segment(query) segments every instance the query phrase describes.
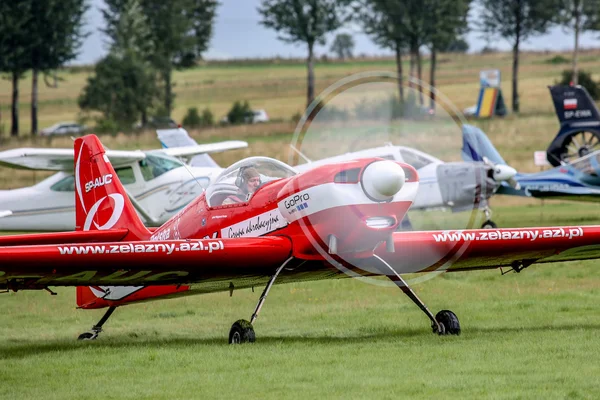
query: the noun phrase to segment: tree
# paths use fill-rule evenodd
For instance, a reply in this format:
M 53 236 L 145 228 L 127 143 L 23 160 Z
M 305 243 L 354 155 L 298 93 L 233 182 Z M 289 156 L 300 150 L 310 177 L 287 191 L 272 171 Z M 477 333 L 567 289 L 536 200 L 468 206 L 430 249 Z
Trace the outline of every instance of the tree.
M 445 47 L 439 48 L 439 51 L 443 52 L 452 53 L 466 53 L 469 49 L 469 45 L 464 38 L 460 37 L 456 37 L 456 38 L 449 42 Z
M 479 24 L 483 33 L 489 37 L 493 35 L 498 35 L 510 41 L 513 47 L 512 86 L 512 107 L 514 112 L 519 112 L 520 106 L 519 102 L 518 85 L 519 54 L 521 42 L 534 35 L 545 33 L 559 9 L 559 0 L 479 0 L 482 6 Z
M 107 26 L 103 31 L 108 37 L 109 55 L 95 66 L 95 76 L 88 78 L 88 82 L 79 98 L 79 105 L 82 110 L 94 110 L 102 113 L 105 120 L 113 122 L 122 127 L 128 128 L 141 117 L 142 125 L 146 123 L 148 110 L 153 106 L 158 96 L 158 89 L 156 81 L 156 71 L 152 68 L 148 54 L 152 46 L 151 37 L 145 15 L 141 12 L 141 8 L 138 0 L 105 0 L 107 8 L 102 11 Z
M 587 30 L 600 30 L 600 0 L 561 0 L 560 12 L 558 15 L 558 23 L 569 30 L 572 30 L 574 34 L 574 44 L 572 64 L 572 84 L 578 84 L 578 62 L 579 40 L 579 34 Z
M 452 42 L 456 43 L 458 36 L 465 33 L 468 27 L 467 17 L 471 0 L 423 0 L 423 7 L 429 11 L 429 18 L 424 21 L 424 30 L 431 54 L 430 73 L 430 86 L 434 89 L 436 84 L 435 75 L 437 64 L 437 55 L 438 51 L 449 47 Z M 435 90 L 430 90 L 430 109 L 435 109 Z M 461 39 L 464 44 L 468 47 L 464 39 Z
M 218 4 L 217 0 L 140 0 L 140 4 L 144 14 L 147 19 L 151 34 L 152 49 L 149 55 L 153 65 L 160 73 L 164 87 L 164 108 L 169 116 L 173 107 L 172 72 L 174 68 L 188 68 L 194 65 L 207 49 L 212 34 L 212 30 Z
M 353 50 L 355 46 L 355 43 L 351 35 L 346 33 L 337 34 L 331 46 L 330 51 L 336 54 L 339 59 L 343 60 L 347 58 L 353 58 Z
M 12 81 L 11 130 L 11 136 L 18 136 L 19 132 L 19 81 L 23 75 L 30 67 L 30 44 L 27 30 L 31 17 L 31 3 L 27 1 L 0 1 L 0 72 L 8 73 Z
M 308 52 L 307 61 L 307 106 L 311 104 L 314 98 L 314 47 L 316 43 L 325 44 L 325 35 L 340 28 L 349 18 L 348 0 L 263 0 L 258 10 L 262 17 L 261 24 L 278 32 L 278 38 L 287 43 L 301 43 L 306 44 Z
M 37 118 L 38 76 L 40 72 L 48 72 L 59 68 L 67 62 L 76 58 L 78 49 L 87 35 L 83 31 L 83 16 L 88 7 L 85 0 L 31 0 L 31 18 L 27 27 L 29 40 L 32 75 L 31 110 L 31 135 L 37 134 L 38 127 Z
M 152 52 L 154 45 L 151 30 L 146 16 L 143 11 L 139 0 L 105 0 L 106 7 L 102 12 L 106 25 L 102 32 L 107 36 L 110 53 L 118 59 L 124 60 L 125 64 L 132 68 L 132 72 L 137 77 L 131 84 L 143 87 L 146 92 L 146 97 L 138 100 L 138 112 L 134 116 L 141 119 L 142 126 L 145 126 L 148 120 L 148 111 L 154 104 L 159 95 L 155 77 L 156 71 L 152 64 Z
M 101 112 L 105 120 L 114 122 L 122 128 L 129 128 L 138 120 L 141 113 L 148 109 L 150 102 L 157 97 L 157 90 L 153 76 L 134 54 L 128 53 L 123 56 L 109 53 L 105 58 L 95 65 L 95 75 L 89 78 L 86 86 L 79 97 L 78 102 L 80 109 L 88 111 L 97 111 Z
M 406 33 L 404 28 L 406 11 L 403 0 L 363 0 L 356 8 L 357 19 L 362 23 L 364 32 L 370 36 L 375 43 L 382 47 L 391 49 L 395 52 L 396 66 L 398 81 L 398 90 L 400 102 L 404 102 L 403 70 L 402 65 L 402 54 L 406 47 L 407 39 Z

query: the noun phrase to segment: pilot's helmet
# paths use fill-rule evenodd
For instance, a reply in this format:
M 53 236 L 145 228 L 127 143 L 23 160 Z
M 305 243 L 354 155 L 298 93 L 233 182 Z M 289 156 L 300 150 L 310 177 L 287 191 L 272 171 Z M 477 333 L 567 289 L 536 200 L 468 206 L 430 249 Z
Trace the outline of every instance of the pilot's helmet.
M 260 175 L 256 168 L 252 167 L 246 167 L 248 168 L 244 168 L 241 172 L 241 179 L 239 179 L 236 183 L 239 188 L 245 191 L 247 191 L 247 184 L 250 180 L 250 179 L 258 177 L 260 178 Z

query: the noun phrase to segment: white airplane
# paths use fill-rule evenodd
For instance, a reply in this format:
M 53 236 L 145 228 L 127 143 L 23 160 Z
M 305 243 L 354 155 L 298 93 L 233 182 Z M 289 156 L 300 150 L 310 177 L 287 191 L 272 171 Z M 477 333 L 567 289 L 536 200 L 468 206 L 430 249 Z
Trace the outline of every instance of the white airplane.
M 129 151 L 107 150 L 106 153 L 137 210 L 148 226 L 159 226 L 180 210 L 203 191 L 222 170 L 207 154 L 248 147 L 247 141 L 228 141 L 217 143 L 199 145 L 193 141 L 181 147 L 147 151 Z M 21 148 L 0 152 L 0 166 L 23 169 L 61 171 L 32 186 L 11 190 L 0 190 L 0 230 L 25 231 L 37 231 L 74 230 L 75 226 L 75 186 L 73 172 L 74 156 L 73 149 L 49 149 Z M 168 137 L 171 131 L 181 131 L 178 136 L 189 138 L 186 131 L 180 128 L 158 131 L 160 136 Z M 87 182 L 94 187 L 108 183 L 108 181 Z M 181 160 L 190 160 L 193 156 L 195 166 L 189 166 Z
M 503 164 L 495 164 L 484 158 L 484 162 L 445 162 L 431 155 L 413 148 L 404 146 L 389 145 L 382 146 L 343 154 L 314 161 L 309 159 L 292 145 L 292 149 L 307 163 L 294 166 L 298 171 L 302 172 L 320 165 L 361 158 L 378 157 L 408 163 L 416 169 L 419 175 L 419 188 L 411 210 L 449 209 L 454 212 L 467 211 L 478 209 L 484 212 L 486 218 L 481 227 L 486 228 L 494 228 L 498 226 L 491 220 L 491 210 L 487 201 L 496 192 L 503 182 L 518 189 L 518 185 L 514 179 L 517 172 L 514 168 Z M 173 148 L 179 146 L 189 146 L 195 144 L 194 140 L 188 136 L 184 130 L 168 130 L 163 133 L 159 132 L 159 139 L 164 147 Z M 196 156 L 191 165 L 205 164 L 207 155 Z
M 455 212 L 472 210 L 475 206 L 486 213 L 487 220 L 484 224 L 494 224 L 489 219 L 490 212 L 487 200 L 496 192 L 502 182 L 514 183 L 513 178 L 517 173 L 515 169 L 507 165 L 495 165 L 487 160 L 483 162 L 445 162 L 429 154 L 410 147 L 389 144 L 382 146 L 343 154 L 315 161 L 311 161 L 297 150 L 293 148 L 306 162 L 295 167 L 300 172 L 325 164 L 361 158 L 377 157 L 406 163 L 412 166 L 417 170 L 419 177 L 419 188 L 410 210 L 419 210 L 443 208 L 448 208 Z

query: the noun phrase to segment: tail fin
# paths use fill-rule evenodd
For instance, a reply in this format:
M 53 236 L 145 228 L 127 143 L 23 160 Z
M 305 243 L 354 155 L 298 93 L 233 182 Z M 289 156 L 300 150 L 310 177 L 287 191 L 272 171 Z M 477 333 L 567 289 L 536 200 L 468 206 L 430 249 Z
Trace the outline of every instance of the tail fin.
M 576 86 L 557 85 L 548 87 L 550 91 L 557 116 L 561 125 L 574 122 L 595 122 L 600 121 L 600 114 L 593 100 L 590 95 L 584 87 L 578 85 Z
M 506 163 L 483 131 L 476 127 L 471 125 L 465 124 L 462 129 L 463 135 L 462 157 L 464 161 L 483 161 L 483 157 L 485 157 L 493 163 L 496 164 L 506 164 Z
M 107 230 L 115 228 L 129 228 L 129 233 L 124 240 L 136 240 L 147 238 L 151 235 L 137 214 L 129 199 L 127 194 L 110 162 L 100 141 L 95 135 L 87 135 L 75 140 L 75 159 L 76 217 L 76 230 Z

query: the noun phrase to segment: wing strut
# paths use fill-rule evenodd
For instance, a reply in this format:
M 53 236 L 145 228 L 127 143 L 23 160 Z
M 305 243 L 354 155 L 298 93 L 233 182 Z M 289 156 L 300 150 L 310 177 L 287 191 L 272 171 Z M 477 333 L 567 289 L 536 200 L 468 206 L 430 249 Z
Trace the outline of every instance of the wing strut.
M 440 311 L 435 317 L 432 313 L 408 285 L 400 275 L 395 271 L 393 267 L 384 260 L 375 254 L 374 259 L 379 261 L 381 265 L 390 270 L 394 274 L 388 276 L 392 282 L 406 294 L 427 316 L 430 319 L 433 332 L 442 335 L 451 334 L 460 335 L 460 327 L 458 319 L 453 312 L 446 310 Z
M 159 227 L 162 224 L 148 212 L 135 198 L 126 188 L 125 190 L 132 204 L 136 210 L 145 221 L 147 226 Z

